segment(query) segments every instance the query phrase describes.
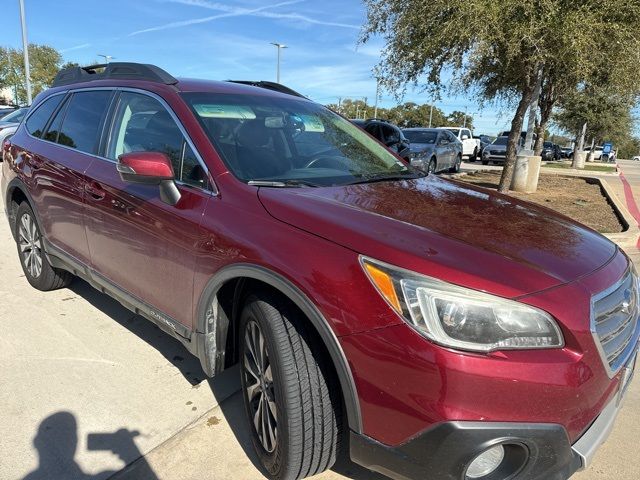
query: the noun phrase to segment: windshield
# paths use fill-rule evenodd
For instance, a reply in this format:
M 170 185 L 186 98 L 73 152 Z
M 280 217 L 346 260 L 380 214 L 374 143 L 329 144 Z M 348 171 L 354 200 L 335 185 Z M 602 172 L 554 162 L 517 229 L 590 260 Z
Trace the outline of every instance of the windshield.
M 551 142 L 544 142 L 544 144 L 543 144 L 545 148 L 551 148 L 553 147 L 553 143 Z
M 437 136 L 437 132 L 432 131 L 416 130 L 403 130 L 403 134 L 411 143 L 430 144 L 435 144 Z
M 508 137 L 498 137 L 493 143 L 493 145 L 507 145 L 508 141 Z
M 4 122 L 11 122 L 18 123 L 22 121 L 28 110 L 27 108 L 21 108 L 3 117 L 2 117 L 1 121 Z
M 207 93 L 182 93 L 185 99 L 205 130 L 210 140 L 222 157 L 230 171 L 239 179 L 248 182 L 278 182 L 288 185 L 326 186 L 331 185 L 342 185 L 370 180 L 375 181 L 386 178 L 406 177 L 411 178 L 419 175 L 397 158 L 368 134 L 350 122 L 322 106 L 303 99 L 256 95 L 242 95 Z

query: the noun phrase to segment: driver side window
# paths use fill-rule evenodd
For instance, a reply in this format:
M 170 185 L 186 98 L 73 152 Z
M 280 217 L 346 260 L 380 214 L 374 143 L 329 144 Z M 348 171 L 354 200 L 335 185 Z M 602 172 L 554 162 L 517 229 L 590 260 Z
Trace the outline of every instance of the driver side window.
M 167 110 L 155 99 L 146 95 L 130 92 L 122 92 L 117 107 L 112 131 L 107 151 L 107 157 L 115 161 L 123 153 L 138 152 L 160 152 L 166 154 L 171 161 L 176 179 L 186 184 L 202 188 L 207 188 L 207 177 L 195 154 L 185 139 L 180 129 Z

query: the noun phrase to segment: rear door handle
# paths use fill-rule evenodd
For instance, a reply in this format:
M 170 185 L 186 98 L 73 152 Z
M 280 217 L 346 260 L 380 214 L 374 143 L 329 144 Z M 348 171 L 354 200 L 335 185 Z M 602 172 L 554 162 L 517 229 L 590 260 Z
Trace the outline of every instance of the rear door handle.
M 96 200 L 100 200 L 104 199 L 106 195 L 105 191 L 100 184 L 94 181 L 85 183 L 85 190 L 92 199 Z

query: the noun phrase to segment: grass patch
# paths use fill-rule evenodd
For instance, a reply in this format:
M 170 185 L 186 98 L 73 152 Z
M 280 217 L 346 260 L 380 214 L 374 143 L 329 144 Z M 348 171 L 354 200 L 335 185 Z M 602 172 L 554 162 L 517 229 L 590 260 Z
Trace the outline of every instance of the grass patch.
M 614 166 L 588 164 L 587 164 L 586 164 L 583 170 L 588 171 L 594 171 L 604 173 L 616 173 L 616 167 Z M 543 168 L 570 169 L 572 169 L 572 165 L 569 163 L 550 163 L 543 165 Z

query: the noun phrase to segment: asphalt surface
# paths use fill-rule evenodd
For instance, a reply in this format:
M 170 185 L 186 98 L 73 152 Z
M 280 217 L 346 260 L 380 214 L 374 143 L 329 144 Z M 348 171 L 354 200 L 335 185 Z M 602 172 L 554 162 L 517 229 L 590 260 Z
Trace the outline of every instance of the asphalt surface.
M 3 329 L 0 346 L 0 480 L 33 479 L 205 480 L 262 479 L 249 439 L 238 388 L 237 372 L 233 370 L 212 381 L 206 380 L 197 362 L 180 344 L 83 282 L 77 281 L 68 289 L 45 293 L 36 291 L 28 285 L 19 266 L 16 249 L 4 216 L 0 222 L 0 319 Z M 590 469 L 575 476 L 578 480 L 640 479 L 640 458 L 635 454 L 640 433 L 640 381 L 636 380 L 629 389 L 623 411 L 609 440 L 599 451 Z M 383 478 L 343 460 L 334 470 L 316 477 L 320 479 L 366 479 L 379 480 Z M 640 199 L 640 168 L 640 163 L 624 167 L 625 175 L 632 187 L 633 195 Z

